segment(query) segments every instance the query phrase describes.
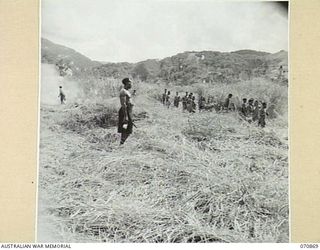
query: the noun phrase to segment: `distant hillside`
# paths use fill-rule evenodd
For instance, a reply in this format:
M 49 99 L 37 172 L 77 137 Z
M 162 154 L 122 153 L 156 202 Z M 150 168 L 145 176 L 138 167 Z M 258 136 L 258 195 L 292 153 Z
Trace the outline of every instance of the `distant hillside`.
M 61 64 L 59 65 L 65 64 L 74 71 L 85 69 L 89 69 L 101 65 L 101 63 L 92 60 L 72 49 L 61 45 L 56 44 L 42 37 L 41 42 L 41 61 L 45 63 L 54 64 Z
M 133 68 L 133 64 L 125 62 L 123 63 L 106 63 L 97 67 L 96 67 L 93 69 L 94 73 L 98 74 L 100 78 L 101 77 L 111 77 L 118 78 L 129 74 L 129 72 L 132 72 Z
M 153 81 L 160 80 L 181 85 L 187 85 L 202 82 L 211 83 L 218 82 L 231 83 L 243 80 L 247 80 L 257 77 L 264 77 L 272 79 L 276 79 L 281 64 L 286 71 L 288 62 L 288 53 L 283 51 L 273 54 L 250 50 L 243 50 L 232 52 L 216 52 L 212 51 L 190 52 L 185 52 L 159 60 L 151 59 L 134 64 L 124 63 L 105 64 L 95 68 L 104 77 L 118 77 L 122 75 L 129 75 L 133 77 L 139 77 L 143 80 L 148 80 Z M 285 75 L 285 82 L 288 76 Z
M 272 57 L 272 54 L 249 50 L 243 50 L 229 53 L 225 52 L 204 51 L 198 52 L 186 52 L 161 60 L 160 73 L 161 78 L 171 81 L 179 82 L 181 84 L 190 84 L 199 82 L 210 82 L 208 83 L 219 82 L 232 83 L 241 80 L 246 80 L 258 77 L 274 78 L 273 72 L 278 70 L 280 63 L 284 63 L 283 67 L 287 68 L 287 61 L 285 64 L 285 60 L 287 57 L 287 52 L 284 53 L 275 58 Z
M 128 76 L 150 82 L 163 81 L 170 83 L 181 85 L 188 85 L 201 82 L 204 83 L 233 83 L 258 77 L 262 77 L 278 81 L 279 67 L 283 65 L 284 73 L 281 82 L 287 82 L 288 53 L 283 50 L 273 54 L 265 52 L 250 50 L 242 50 L 231 52 L 203 51 L 188 51 L 160 60 L 154 59 L 150 59 L 136 63 L 129 63 L 125 62 L 119 63 L 103 63 L 91 60 L 72 49 L 59 45 L 53 43 L 46 39 L 42 39 L 42 62 L 54 64 L 63 64 L 75 71 L 85 71 L 99 78 L 111 77 L 114 78 L 120 78 Z

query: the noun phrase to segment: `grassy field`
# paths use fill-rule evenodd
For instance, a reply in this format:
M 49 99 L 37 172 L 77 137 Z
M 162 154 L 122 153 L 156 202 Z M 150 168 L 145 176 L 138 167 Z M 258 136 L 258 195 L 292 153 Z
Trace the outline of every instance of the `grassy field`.
M 288 152 L 286 91 L 275 85 L 266 86 L 260 81 L 257 88 L 253 91 L 252 82 L 237 86 L 216 86 L 209 91 L 223 96 L 231 90 L 239 96 L 259 94 L 259 98 L 270 101 L 274 98 L 279 115 L 276 119 L 267 120 L 267 127 L 262 129 L 246 122 L 236 113 L 223 113 L 207 112 L 191 114 L 182 113 L 180 109 L 162 107 L 156 96 L 163 91 L 164 86 L 139 83 L 135 86 L 139 95 L 134 98 L 136 123 L 137 127 L 124 145 L 119 147 L 119 136 L 116 132 L 116 121 L 119 102 L 117 97 L 113 97 L 118 87 L 112 79 L 112 92 L 107 84 L 85 89 L 85 98 L 77 99 L 77 105 L 71 101 L 66 105 L 57 105 L 41 104 L 39 192 L 39 225 L 44 229 L 50 223 L 52 236 L 44 235 L 38 230 L 39 240 L 48 238 L 52 241 L 77 242 L 289 242 L 288 173 Z M 189 91 L 198 92 L 207 86 L 190 86 Z

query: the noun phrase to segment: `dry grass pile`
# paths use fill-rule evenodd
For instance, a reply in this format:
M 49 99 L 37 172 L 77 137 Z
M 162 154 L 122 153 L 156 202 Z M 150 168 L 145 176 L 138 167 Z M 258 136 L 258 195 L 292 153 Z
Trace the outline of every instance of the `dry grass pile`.
M 68 117 L 60 123 L 63 126 L 67 129 L 77 133 L 82 133 L 91 129 L 98 127 L 105 128 L 112 127 L 117 125 L 118 114 L 118 110 L 114 107 L 106 105 L 100 104 L 93 104 L 79 105 L 79 104 L 67 110 L 68 114 Z
M 90 130 L 96 128 L 107 128 L 116 127 L 118 122 L 118 114 L 119 108 L 116 104 L 117 99 L 112 102 L 98 103 L 92 104 L 88 103 L 84 104 L 71 105 L 69 109 L 62 111 L 65 112 L 67 117 L 58 123 L 67 129 L 80 134 L 86 133 Z M 135 121 L 139 121 L 146 118 L 148 116 L 145 110 L 137 109 L 133 117 Z
M 287 144 L 274 133 L 259 129 L 241 121 L 233 114 L 217 114 L 213 113 L 191 114 L 153 104 L 146 98 L 136 99 L 138 104 L 144 103 L 144 110 L 150 115 L 138 124 L 138 128 L 123 147 L 118 146 L 119 139 L 114 133 L 114 129 L 103 129 L 99 126 L 93 126 L 76 145 L 71 145 L 66 156 L 61 158 L 54 166 L 41 169 L 41 180 L 47 196 L 52 198 L 52 204 L 49 209 L 60 221 L 63 230 L 82 236 L 82 241 L 91 240 L 111 242 L 288 242 L 288 187 Z M 70 113 L 69 123 L 74 116 Z

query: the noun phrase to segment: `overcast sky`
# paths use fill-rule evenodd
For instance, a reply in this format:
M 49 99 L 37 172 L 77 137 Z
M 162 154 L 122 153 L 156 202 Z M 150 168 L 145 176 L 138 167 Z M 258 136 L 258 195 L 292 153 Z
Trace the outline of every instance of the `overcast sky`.
M 243 49 L 252 49 L 274 53 L 280 50 L 288 50 L 288 19 L 286 9 L 275 3 L 269 2 L 260 3 L 256 2 L 234 2 L 191 0 L 42 0 L 42 36 L 56 43 L 64 45 L 74 49 L 93 60 L 109 62 L 135 62 L 147 59 L 162 58 L 186 51 L 212 50 L 217 51 L 233 51 Z

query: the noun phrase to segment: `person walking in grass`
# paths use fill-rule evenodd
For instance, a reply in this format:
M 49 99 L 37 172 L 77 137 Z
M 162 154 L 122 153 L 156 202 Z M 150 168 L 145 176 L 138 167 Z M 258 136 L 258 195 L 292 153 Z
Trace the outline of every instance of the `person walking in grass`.
M 242 116 L 247 117 L 247 105 L 248 107 L 247 102 L 247 98 L 243 98 L 242 100 L 243 102 L 241 108 L 241 112 Z
M 182 111 L 184 112 L 187 108 L 188 93 L 187 91 L 186 94 L 183 98 L 182 96 Z
M 265 120 L 267 115 L 268 115 L 267 110 L 267 103 L 263 102 L 265 103 L 262 103 L 262 106 L 259 113 L 259 117 L 258 126 L 262 127 L 263 129 L 266 125 L 266 124 Z
M 192 97 L 191 106 L 191 113 L 195 113 L 196 111 L 196 107 L 195 96 Z
M 63 90 L 62 91 L 62 86 L 59 86 L 59 93 L 58 98 L 60 98 L 60 100 L 61 104 L 65 104 L 66 98 L 66 96 Z
M 123 85 L 123 87 L 120 91 L 120 96 L 119 94 L 121 107 L 119 110 L 118 115 L 118 133 L 121 133 L 121 136 L 120 145 L 124 144 L 124 143 L 129 136 L 132 132 L 133 128 L 133 121 L 132 117 L 133 105 L 131 101 L 131 95 L 129 91 L 132 87 L 132 83 L 130 79 L 125 77 L 122 81 Z
M 223 108 L 224 110 L 228 111 L 230 106 L 230 102 L 233 95 L 231 94 L 229 94 L 224 103 Z
M 167 93 L 167 89 L 165 89 L 163 94 L 162 95 L 162 104 L 165 105 Z
M 169 90 L 166 96 L 165 105 L 166 103 L 167 108 L 169 108 L 171 104 L 171 102 L 170 97 L 171 99 L 170 94 L 171 94 Z
M 192 103 L 193 93 L 190 93 L 187 99 L 187 111 L 190 112 L 192 111 Z
M 255 100 L 253 105 L 252 120 L 254 122 L 258 121 L 259 119 L 259 110 L 260 112 L 259 101 L 257 100 Z
M 178 108 L 179 107 L 180 97 L 178 92 L 176 92 L 176 96 L 174 98 L 174 106 Z
M 201 96 L 199 98 L 198 104 L 199 112 L 200 112 L 204 109 L 205 105 L 205 100 L 206 102 L 205 97 Z
M 252 98 L 250 98 L 248 102 L 247 112 L 248 116 L 252 117 L 254 106 L 253 107 L 254 99 Z
M 282 64 L 279 68 L 278 80 L 279 78 L 280 80 L 283 76 L 283 72 L 284 72 Z

